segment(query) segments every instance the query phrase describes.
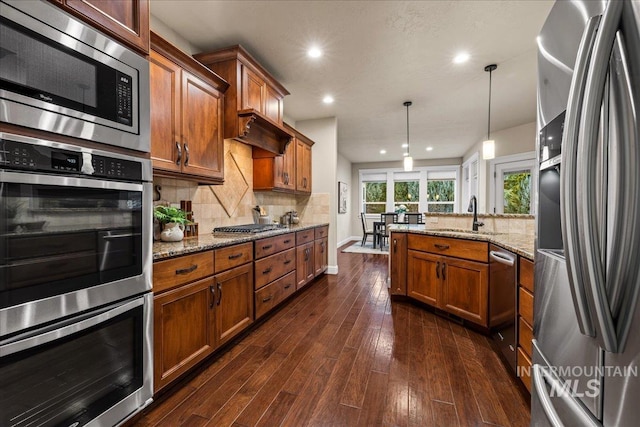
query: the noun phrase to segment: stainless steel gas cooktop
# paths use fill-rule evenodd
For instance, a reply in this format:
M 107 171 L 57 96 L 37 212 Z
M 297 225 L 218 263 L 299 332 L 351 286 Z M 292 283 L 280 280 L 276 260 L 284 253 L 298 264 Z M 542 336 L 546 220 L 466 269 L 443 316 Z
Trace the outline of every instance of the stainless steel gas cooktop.
M 244 224 L 242 225 L 228 226 L 222 227 L 218 227 L 214 228 L 213 232 L 230 233 L 256 233 L 282 229 L 287 227 L 279 224 Z

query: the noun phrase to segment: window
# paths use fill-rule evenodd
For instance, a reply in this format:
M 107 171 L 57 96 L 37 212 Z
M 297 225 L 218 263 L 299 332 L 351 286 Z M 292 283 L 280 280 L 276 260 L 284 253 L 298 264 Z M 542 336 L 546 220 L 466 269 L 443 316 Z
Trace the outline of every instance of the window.
M 413 180 L 409 181 L 394 181 L 394 211 L 397 211 L 400 205 L 404 205 L 406 209 L 406 212 L 419 212 L 419 180 Z
M 397 169 L 376 169 L 360 170 L 361 200 L 362 212 L 373 215 L 388 212 L 398 212 L 400 205 L 404 205 L 406 212 L 458 212 L 457 203 L 460 189 L 458 184 L 460 169 L 458 165 L 448 166 L 420 167 L 408 172 Z
M 456 197 L 456 175 L 454 171 L 431 171 L 427 173 L 427 212 L 442 212 L 451 213 L 455 211 Z
M 363 205 L 364 203 L 363 211 L 366 213 L 377 214 L 386 212 L 387 188 L 387 182 L 364 182 L 362 187 L 363 189 Z
M 535 180 L 535 153 L 531 152 L 517 155 L 506 156 L 494 159 L 491 166 L 493 179 L 492 192 L 493 194 L 491 198 L 493 212 L 498 213 L 523 214 L 534 214 L 533 205 L 532 194 L 534 194 Z

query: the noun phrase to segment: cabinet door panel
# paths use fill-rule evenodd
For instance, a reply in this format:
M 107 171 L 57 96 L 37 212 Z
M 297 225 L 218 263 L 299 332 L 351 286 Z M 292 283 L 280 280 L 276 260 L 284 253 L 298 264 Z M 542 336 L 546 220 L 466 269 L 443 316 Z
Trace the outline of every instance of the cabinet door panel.
M 391 259 L 390 266 L 390 273 L 391 285 L 390 292 L 394 295 L 407 295 L 407 233 L 392 233 L 391 239 L 390 254 Z
M 206 177 L 223 179 L 224 175 L 223 165 L 222 112 L 222 98 L 220 94 L 215 88 L 187 72 L 183 70 L 182 130 L 183 152 L 183 172 Z
M 328 249 L 327 251 L 328 238 L 322 238 L 324 239 L 314 240 L 314 276 L 318 276 L 323 273 L 326 269 L 328 265 Z
M 445 265 L 440 271 L 443 278 L 442 297 L 441 304 L 442 308 L 465 319 L 487 327 L 488 309 L 488 265 L 470 261 L 456 260 L 449 258 L 443 258 Z
M 151 50 L 150 59 L 150 94 L 152 101 L 150 106 L 151 128 L 151 156 L 153 163 L 153 168 L 168 171 L 180 172 L 183 159 L 178 159 L 178 148 L 175 144 L 180 144 L 180 103 L 181 69 L 176 64 L 155 52 Z
M 214 325 L 211 311 L 213 278 L 208 278 L 161 294 L 154 297 L 154 390 L 159 390 L 183 374 L 213 351 L 214 345 Z
M 216 287 L 217 298 L 215 307 L 218 345 L 225 343 L 248 327 L 254 321 L 254 296 L 253 273 L 253 265 L 250 263 L 219 274 L 214 276 Z
M 296 247 L 296 267 L 297 289 L 300 289 L 312 280 L 314 276 L 314 242 L 312 241 Z
M 242 85 L 242 109 L 247 109 L 252 108 L 264 114 L 264 105 L 263 103 L 265 95 L 265 82 L 258 76 L 245 66 L 243 66 Z
M 408 250 L 407 275 L 407 295 L 420 301 L 438 307 L 440 282 L 439 273 L 441 262 L 441 257 L 436 256 L 426 253 Z
M 84 17 L 90 22 L 97 24 L 98 28 L 117 38 L 135 48 L 145 53 L 149 52 L 149 0 L 125 0 L 115 1 L 93 0 L 64 0 L 64 5 L 68 8 Z
M 311 147 L 303 142 L 296 139 L 296 191 L 303 193 L 311 193 Z
M 282 125 L 282 98 L 274 91 L 270 87 L 265 85 L 265 109 L 264 113 L 268 118 L 281 125 Z

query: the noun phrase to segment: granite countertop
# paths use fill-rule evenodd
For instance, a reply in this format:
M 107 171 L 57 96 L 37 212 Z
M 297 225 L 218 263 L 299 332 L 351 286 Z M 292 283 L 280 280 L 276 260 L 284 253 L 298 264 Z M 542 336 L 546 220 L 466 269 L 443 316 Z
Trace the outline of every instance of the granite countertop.
M 477 217 L 488 218 L 518 219 L 535 219 L 535 215 L 523 214 L 510 214 L 488 213 L 482 213 L 478 212 Z M 433 212 L 424 212 L 422 216 L 437 217 L 465 217 L 472 218 L 474 214 L 470 213 L 455 213 Z
M 390 232 L 402 232 L 422 234 L 441 236 L 481 241 L 486 241 L 495 244 L 526 258 L 532 261 L 534 260 L 534 236 L 526 234 L 514 233 L 484 232 L 477 232 L 455 229 L 448 229 L 428 228 L 422 224 L 413 225 L 415 224 L 405 225 L 396 224 L 390 226 Z
M 301 231 L 322 226 L 328 226 L 330 223 L 319 223 L 317 224 L 301 224 L 291 225 L 280 229 L 267 231 L 256 233 L 226 233 L 216 232 L 209 234 L 202 234 L 198 236 L 185 238 L 179 242 L 172 242 L 154 241 L 153 246 L 153 260 L 156 261 L 172 257 L 218 248 L 229 246 L 241 243 L 249 242 L 268 237 L 294 232 Z

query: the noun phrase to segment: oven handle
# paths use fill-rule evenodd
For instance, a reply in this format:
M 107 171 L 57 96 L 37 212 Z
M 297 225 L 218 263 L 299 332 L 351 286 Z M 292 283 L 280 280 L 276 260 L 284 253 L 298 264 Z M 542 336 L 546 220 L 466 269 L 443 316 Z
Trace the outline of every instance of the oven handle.
M 32 331 L 18 335 L 0 343 L 0 357 L 6 356 L 51 342 L 107 321 L 121 314 L 140 306 L 144 305 L 145 299 L 143 296 L 122 304 L 116 304 L 74 318 L 69 320 L 63 321 Z
M 102 236 L 102 239 L 107 240 L 112 240 L 122 238 L 138 237 L 141 236 L 141 233 L 125 233 L 127 234 L 107 235 Z
M 142 184 L 138 184 L 122 182 L 117 182 L 92 178 L 83 178 L 36 174 L 18 173 L 12 172 L 0 171 L 0 182 L 39 185 L 44 185 L 67 186 L 86 188 L 109 189 L 142 192 L 143 187 Z

